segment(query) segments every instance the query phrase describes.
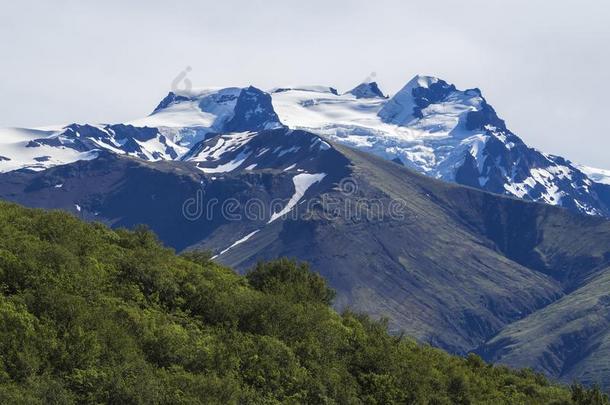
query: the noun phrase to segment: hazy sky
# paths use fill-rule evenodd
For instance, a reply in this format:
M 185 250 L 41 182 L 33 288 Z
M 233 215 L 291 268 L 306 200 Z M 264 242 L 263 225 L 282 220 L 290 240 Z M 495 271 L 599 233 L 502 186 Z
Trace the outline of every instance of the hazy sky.
M 4 1 L 0 8 L 0 126 L 35 126 L 74 122 L 118 122 L 147 115 L 169 90 L 172 81 L 187 65 L 192 67 L 189 77 L 195 87 L 251 84 L 264 89 L 289 84 L 326 84 L 345 92 L 374 72 L 383 92 L 394 93 L 416 74 L 437 75 L 460 88 L 479 87 L 511 129 L 533 147 L 591 165 L 610 169 L 610 113 L 606 102 L 610 91 L 610 1 L 558 0 L 317 1 L 117 1 Z

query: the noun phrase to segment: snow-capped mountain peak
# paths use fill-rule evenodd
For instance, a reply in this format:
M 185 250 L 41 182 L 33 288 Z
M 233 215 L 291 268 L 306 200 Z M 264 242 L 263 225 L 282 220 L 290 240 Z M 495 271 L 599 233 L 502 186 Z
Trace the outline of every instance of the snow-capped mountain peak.
M 252 86 L 241 90 L 235 104 L 232 117 L 224 124 L 223 132 L 258 131 L 283 127 L 273 107 L 271 97 L 268 93 L 262 91 Z
M 415 120 L 423 118 L 423 114 L 422 110 L 433 104 L 441 104 L 452 94 L 456 92 L 455 86 L 449 84 L 444 81 L 434 77 L 426 76 L 417 76 L 412 79 L 398 92 L 389 100 L 379 112 L 379 116 L 384 122 L 402 126 L 406 125 Z M 474 105 L 479 100 L 470 100 L 467 98 L 464 99 Z
M 154 114 L 169 107 L 171 105 L 180 102 L 185 102 L 190 101 L 190 98 L 185 96 L 179 95 L 173 92 L 169 92 L 167 96 L 162 99 L 161 101 L 153 111 L 152 114 Z
M 441 79 L 429 76 L 415 76 L 389 100 L 358 98 L 349 93 L 339 96 L 288 91 L 272 95 L 275 108 L 281 120 L 292 128 L 306 129 L 335 141 L 350 145 L 398 162 L 431 176 L 514 197 L 557 205 L 588 214 L 610 215 L 610 192 L 599 189 L 605 185 L 596 183 L 580 170 L 564 159 L 548 156 L 528 146 L 510 130 L 478 89 L 459 90 L 456 86 Z
M 180 145 L 190 147 L 205 138 L 206 134 L 215 133 L 250 131 L 259 131 L 265 129 L 279 128 L 283 126 L 273 108 L 269 94 L 252 86 L 244 88 L 237 87 L 197 89 L 182 92 L 178 94 L 171 92 L 160 102 L 151 115 L 142 119 L 131 121 L 130 124 L 142 127 L 146 126 L 159 128 L 160 132 Z
M 381 91 L 378 86 L 377 82 L 368 82 L 366 83 L 362 83 L 349 91 L 345 94 L 350 94 L 354 96 L 359 99 L 362 98 L 387 98 Z
M 478 89 L 461 90 L 440 78 L 417 75 L 388 100 L 374 82 L 361 84 L 343 94 L 329 86 L 298 86 L 280 87 L 266 92 L 254 87 L 209 88 L 168 93 L 148 117 L 114 125 L 70 125 L 56 130 L 6 130 L 1 135 L 0 172 L 20 169 L 41 170 L 56 165 L 95 157 L 100 149 L 148 160 L 179 159 L 196 162 L 202 170 L 219 170 L 220 161 L 209 158 L 217 146 L 238 145 L 222 157 L 222 165 L 240 167 L 270 167 L 271 160 L 279 158 L 304 159 L 309 148 L 287 144 L 272 154 L 260 154 L 270 161 L 264 165 L 255 163 L 262 158 L 253 153 L 255 144 L 260 152 L 266 148 L 261 144 L 269 135 L 258 139 L 258 134 L 276 129 L 275 143 L 292 130 L 305 130 L 332 141 L 346 144 L 400 163 L 433 177 L 523 199 L 558 205 L 583 213 L 610 216 L 610 187 L 603 172 L 576 166 L 561 157 L 546 155 L 528 146 L 511 131 Z
M 407 87 L 419 87 L 428 88 L 432 85 L 441 81 L 439 78 L 433 76 L 423 75 L 419 75 L 419 74 L 415 76 L 404 86 Z

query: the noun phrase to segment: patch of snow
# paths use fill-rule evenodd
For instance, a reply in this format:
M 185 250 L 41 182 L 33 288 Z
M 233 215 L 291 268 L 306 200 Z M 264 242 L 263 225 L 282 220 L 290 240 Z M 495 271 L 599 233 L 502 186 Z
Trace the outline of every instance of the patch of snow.
M 149 160 L 153 161 L 160 160 L 172 160 L 172 156 L 168 152 L 168 148 L 173 150 L 180 156 L 188 152 L 188 148 L 177 145 L 170 140 L 166 138 L 162 141 L 160 134 L 155 137 L 147 141 L 141 141 L 135 140 L 147 156 Z
M 199 169 L 205 173 L 221 173 L 230 172 L 238 168 L 250 155 L 243 152 L 231 161 L 217 166 L 212 168 L 206 167 L 202 167 L 198 166 Z
M 258 152 L 256 156 L 259 157 L 266 153 L 271 149 L 268 148 L 264 148 L 262 149 Z
M 521 182 L 512 182 L 504 184 L 504 188 L 510 194 L 520 198 L 528 198 L 529 193 L 537 187 L 541 187 L 544 190 L 536 200 L 542 202 L 552 205 L 561 205 L 561 201 L 565 194 L 556 184 L 556 180 L 562 176 L 568 176 L 560 169 L 554 168 L 551 170 L 557 170 L 560 176 L 551 173 L 548 169 L 536 168 L 530 169 L 530 176 L 525 179 Z
M 225 249 L 221 251 L 218 255 L 213 256 L 212 259 L 214 259 L 224 254 L 230 250 L 238 245 L 243 243 L 250 239 L 253 236 L 259 232 L 261 230 L 255 230 L 242 238 L 236 241 L 231 245 Z
M 295 188 L 295 192 L 286 205 L 282 210 L 273 214 L 268 222 L 268 224 L 283 216 L 292 210 L 292 209 L 304 195 L 309 188 L 314 184 L 321 181 L 326 177 L 326 173 L 313 174 L 305 173 L 295 175 L 292 180 Z
M 283 150 L 282 149 L 278 155 L 278 158 L 290 153 L 295 153 L 299 151 L 301 147 L 297 146 L 292 146 L 291 148 Z
M 225 134 L 217 138 L 217 143 L 208 145 L 202 150 L 195 155 L 191 156 L 186 160 L 190 161 L 206 162 L 220 159 L 225 153 L 232 152 L 240 148 L 253 139 L 256 135 L 256 133 L 250 132 L 242 132 L 238 133 L 233 133 Z

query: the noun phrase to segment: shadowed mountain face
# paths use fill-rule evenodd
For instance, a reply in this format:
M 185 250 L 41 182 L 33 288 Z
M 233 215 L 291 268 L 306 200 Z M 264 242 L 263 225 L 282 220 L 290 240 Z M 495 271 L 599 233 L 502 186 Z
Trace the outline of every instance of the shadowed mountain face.
M 340 145 L 331 145 L 309 132 L 279 128 L 258 133 L 208 136 L 182 161 L 149 162 L 102 152 L 96 159 L 54 167 L 41 172 L 16 171 L 0 174 L 0 197 L 29 206 L 68 210 L 86 219 L 130 227 L 140 223 L 148 224 L 165 243 L 179 250 L 191 248 L 211 249 L 219 261 L 244 271 L 261 259 L 287 256 L 309 261 L 338 293 L 335 305 L 389 318 L 391 328 L 459 354 L 477 350 L 489 358 L 514 365 L 535 367 L 561 379 L 584 378 L 607 381 L 608 372 L 599 356 L 604 356 L 606 321 L 610 315 L 602 288 L 610 261 L 610 223 L 598 217 L 578 216 L 559 208 L 512 199 L 434 180 L 393 162 Z M 542 332 L 548 339 L 535 339 Z M 595 301 L 581 299 L 590 295 Z
M 550 305 L 505 328 L 497 335 L 479 349 L 480 354 L 492 361 L 504 363 L 513 366 L 527 364 L 546 374 L 567 382 L 577 380 L 587 384 L 598 384 L 608 389 L 610 385 L 610 267 L 597 269 L 593 275 L 572 292 Z

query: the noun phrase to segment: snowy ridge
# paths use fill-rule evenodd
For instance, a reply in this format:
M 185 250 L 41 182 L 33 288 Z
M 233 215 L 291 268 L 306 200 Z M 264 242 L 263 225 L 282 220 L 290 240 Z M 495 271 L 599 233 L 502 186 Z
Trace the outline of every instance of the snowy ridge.
M 587 174 L 588 177 L 595 182 L 602 184 L 610 185 L 610 170 L 599 169 L 585 166 L 581 165 L 576 165 L 583 173 Z
M 205 138 L 206 134 L 239 131 L 252 131 L 278 128 L 282 125 L 272 108 L 270 95 L 251 86 L 247 88 L 216 88 L 193 90 L 178 95 L 172 92 L 168 94 L 148 117 L 131 121 L 134 126 L 159 128 L 161 133 L 173 139 L 178 143 L 185 146 L 191 146 Z
M 80 160 L 90 160 L 96 158 L 97 154 L 95 150 L 85 151 L 81 151 L 68 147 L 59 147 L 51 145 L 41 144 L 37 147 L 32 147 L 33 143 L 37 139 L 41 138 L 46 139 L 54 135 L 55 131 L 48 131 L 13 128 L 0 129 L 0 172 L 5 172 L 22 169 L 26 169 L 36 171 L 40 171 L 57 165 L 74 162 Z
M 304 168 L 308 155 L 332 147 L 318 137 L 303 136 L 302 131 L 310 132 L 328 140 L 349 145 L 394 161 L 433 177 L 523 199 L 557 205 L 586 214 L 610 216 L 610 171 L 578 166 L 560 157 L 547 155 L 527 146 L 520 138 L 510 131 L 478 89 L 459 90 L 455 86 L 435 77 L 416 76 L 392 97 L 388 99 L 375 83 L 363 83 L 342 94 L 332 87 L 318 86 L 296 86 L 276 88 L 265 92 L 253 87 L 213 88 L 169 93 L 148 117 L 114 125 L 70 125 L 59 129 L 37 130 L 10 129 L 0 132 L 0 172 L 22 169 L 43 170 L 52 166 L 96 157 L 99 149 L 147 160 L 176 160 L 191 161 L 205 173 L 226 173 L 237 170 Z
M 575 211 L 595 215 L 610 215 L 610 200 L 597 190 L 596 182 L 579 168 L 563 158 L 546 155 L 528 146 L 507 127 L 477 89 L 460 90 L 438 78 L 417 75 L 389 100 L 381 98 L 358 98 L 349 92 L 342 95 L 325 92 L 304 91 L 297 89 L 272 94 L 274 106 L 282 122 L 292 128 L 300 128 L 403 164 L 433 177 L 523 199 L 562 206 Z M 596 179 L 606 178 L 598 175 Z
M 462 96 L 457 94 L 441 106 L 431 106 L 430 110 L 439 112 L 420 120 L 413 116 L 414 103 L 405 101 L 404 91 L 410 91 L 418 82 L 427 83 L 433 79 L 415 78 L 389 101 L 382 98 L 358 98 L 349 93 L 340 96 L 327 93 L 316 93 L 295 90 L 272 94 L 274 106 L 283 123 L 292 128 L 299 128 L 323 135 L 332 140 L 369 151 L 389 159 L 400 159 L 404 164 L 417 170 L 450 181 L 454 180 L 454 171 L 452 166 L 459 162 L 446 161 L 452 156 L 460 155 L 459 160 L 463 160 L 464 152 L 479 143 L 481 132 L 471 134 L 465 131 L 459 133 L 457 126 L 464 112 L 475 111 L 481 100 L 479 97 Z M 391 114 L 386 111 L 408 108 L 403 114 Z M 398 125 L 389 118 L 402 122 L 409 121 L 411 125 Z
M 330 145 L 319 137 L 303 131 L 295 131 L 283 128 L 257 132 L 239 132 L 214 135 L 194 145 L 190 152 L 182 157 L 183 161 L 193 162 L 203 173 L 228 173 L 237 170 L 254 170 L 273 169 L 285 171 L 304 170 L 322 154 L 330 150 Z
M 50 131 L 15 129 L 11 128 L 0 130 L 0 143 L 2 147 L 2 158 L 0 158 L 0 172 L 4 172 L 21 169 L 36 170 L 43 170 L 53 166 L 70 163 L 79 160 L 87 160 L 94 159 L 100 150 L 106 150 L 114 153 L 127 155 L 150 161 L 175 159 L 186 153 L 188 149 L 177 144 L 154 128 L 139 128 L 128 125 L 119 124 L 115 125 L 86 125 L 72 124 L 58 130 Z

